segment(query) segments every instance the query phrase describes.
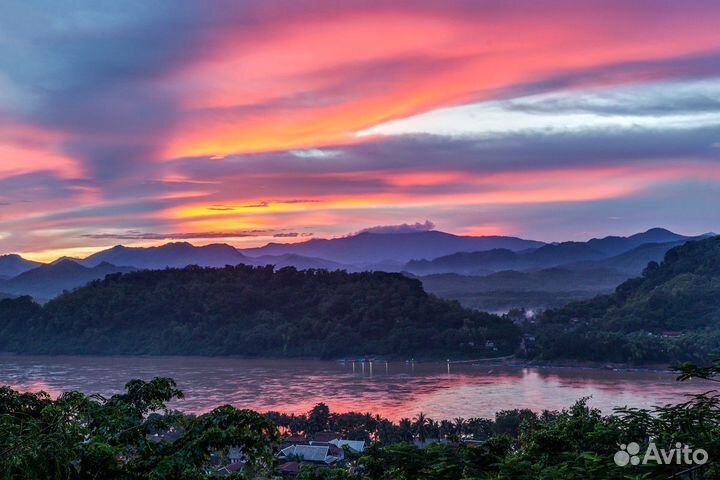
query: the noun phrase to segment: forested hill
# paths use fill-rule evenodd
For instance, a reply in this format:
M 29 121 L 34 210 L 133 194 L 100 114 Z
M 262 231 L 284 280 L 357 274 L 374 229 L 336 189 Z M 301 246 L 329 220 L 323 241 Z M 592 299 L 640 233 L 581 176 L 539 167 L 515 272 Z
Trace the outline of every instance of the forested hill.
M 550 358 L 562 356 L 600 360 L 645 361 L 706 360 L 709 353 L 720 347 L 720 236 L 689 242 L 668 251 L 662 263 L 651 262 L 640 277 L 623 282 L 612 295 L 599 296 L 589 300 L 572 303 L 560 309 L 546 312 L 541 327 L 543 356 Z
M 241 266 L 218 269 L 193 267 L 112 275 L 60 296 L 41 307 L 26 298 L 0 300 L 0 350 L 33 353 L 250 355 L 337 357 L 356 355 L 388 355 L 414 357 L 442 355 L 480 357 L 512 353 L 519 341 L 519 330 L 510 322 L 494 315 L 463 309 L 458 303 L 427 295 L 419 281 L 397 274 L 329 272 L 322 270 L 298 271 L 291 267 L 275 271 L 270 267 Z

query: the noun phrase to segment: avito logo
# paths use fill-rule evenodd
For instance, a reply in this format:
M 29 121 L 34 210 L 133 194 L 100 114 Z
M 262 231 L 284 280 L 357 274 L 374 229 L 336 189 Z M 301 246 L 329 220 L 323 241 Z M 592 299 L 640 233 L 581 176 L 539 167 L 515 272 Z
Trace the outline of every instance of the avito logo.
M 614 459 L 615 463 L 619 466 L 646 464 L 653 462 L 657 464 L 666 465 L 674 464 L 681 465 L 704 465 L 708 460 L 708 453 L 703 449 L 694 449 L 687 445 L 676 443 L 674 448 L 667 450 L 663 449 L 659 449 L 655 443 L 650 442 L 641 459 L 640 452 L 640 445 L 634 441 L 627 444 L 621 444 L 619 451 L 615 452 Z

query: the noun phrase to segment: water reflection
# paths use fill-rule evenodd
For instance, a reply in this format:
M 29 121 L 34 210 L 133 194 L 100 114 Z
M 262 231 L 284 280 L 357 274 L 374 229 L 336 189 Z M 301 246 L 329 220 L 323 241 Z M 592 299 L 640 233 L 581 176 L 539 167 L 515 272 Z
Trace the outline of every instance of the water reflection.
M 248 360 L 233 358 L 165 357 L 144 357 L 0 356 L 0 383 L 28 391 L 45 390 L 55 397 L 62 391 L 77 390 L 107 395 L 119 392 L 127 381 L 133 378 L 149 379 L 158 376 L 170 376 L 176 379 L 187 398 L 176 406 L 186 411 L 200 413 L 222 404 L 265 411 L 274 410 L 291 413 L 305 412 L 322 400 L 335 411 L 356 411 L 377 413 L 395 420 L 404 417 L 411 417 L 421 411 L 436 419 L 462 417 L 492 417 L 496 411 L 509 408 L 556 409 L 567 407 L 581 397 L 592 396 L 590 403 L 608 413 L 616 406 L 644 407 L 682 400 L 685 394 L 709 390 L 708 384 L 675 382 L 673 375 L 659 372 L 621 372 L 581 369 L 504 368 L 446 363 L 386 362 L 382 365 L 370 361 L 327 362 L 304 360 Z

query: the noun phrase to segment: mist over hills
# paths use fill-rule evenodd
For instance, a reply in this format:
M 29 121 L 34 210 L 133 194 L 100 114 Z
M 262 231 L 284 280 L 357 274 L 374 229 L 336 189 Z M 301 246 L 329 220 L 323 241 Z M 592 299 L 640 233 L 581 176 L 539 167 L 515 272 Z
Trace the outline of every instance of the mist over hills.
M 693 238 L 675 233 L 663 228 L 653 228 L 644 232 L 638 233 L 627 237 L 609 236 L 602 238 L 593 238 L 587 242 L 588 246 L 595 250 L 599 251 L 606 255 L 615 255 L 645 244 L 651 244 L 675 242 L 687 240 Z M 705 237 L 712 234 L 705 234 L 695 238 Z
M 0 300 L 0 346 L 7 351 L 26 353 L 74 353 L 318 356 L 330 358 L 348 354 L 410 355 L 419 352 L 429 355 L 494 355 L 496 350 L 535 360 L 565 359 L 638 363 L 688 361 L 707 361 L 720 344 L 720 236 L 686 242 L 667 251 L 661 262 L 650 262 L 639 276 L 621 283 L 611 293 L 573 302 L 526 317 L 521 311 L 502 317 L 462 308 L 459 304 L 429 295 L 427 286 L 402 274 L 379 272 L 349 273 L 340 271 L 283 269 L 248 266 L 146 270 L 110 275 L 40 305 L 27 297 Z M 545 282 L 547 293 L 566 294 L 577 289 L 586 273 L 557 268 L 527 272 L 501 272 L 483 277 L 465 277 L 453 274 L 424 277 L 427 282 L 449 276 L 468 283 L 470 289 L 495 296 L 497 288 L 534 293 L 535 284 Z M 22 273 L 24 280 L 49 272 L 73 273 L 92 269 L 67 260 Z M 593 271 L 593 280 L 609 289 L 618 280 L 611 271 Z M 108 263 L 93 268 L 115 270 Z
M 404 265 L 404 270 L 417 274 L 457 273 L 467 275 L 483 275 L 504 270 L 528 271 L 584 262 L 586 266 L 599 266 L 599 261 L 603 261 L 630 251 L 646 244 L 653 244 L 654 248 L 644 248 L 634 253 L 634 258 L 641 264 L 637 271 L 627 272 L 635 275 L 651 260 L 655 260 L 679 242 L 683 242 L 694 238 L 676 234 L 667 230 L 657 228 L 628 237 L 606 237 L 602 239 L 592 239 L 586 242 L 567 242 L 543 245 L 538 248 L 514 252 L 507 249 L 497 249 L 473 252 L 460 252 L 430 260 L 413 260 Z M 625 268 L 634 265 L 628 258 Z M 616 264 L 621 264 L 623 260 L 617 260 Z
M 531 326 L 531 330 L 538 338 L 535 355 L 547 359 L 565 358 L 625 362 L 679 362 L 684 361 L 707 362 L 720 346 L 720 235 L 701 240 L 689 242 L 669 250 L 661 261 L 648 264 L 640 276 L 625 281 L 610 294 L 571 303 L 560 308 L 544 312 L 540 321 Z
M 528 272 L 509 270 L 497 272 L 484 276 L 470 276 L 453 273 L 434 274 L 418 277 L 427 291 L 441 297 L 459 301 L 464 306 L 490 312 L 505 312 L 514 308 L 541 309 L 560 307 L 570 302 L 588 298 L 598 294 L 610 293 L 621 283 L 627 279 L 628 275 L 609 268 L 588 269 L 583 271 L 556 267 Z
M 60 294 L 64 291 L 80 287 L 93 280 L 101 278 L 113 273 L 126 273 L 136 269 L 131 267 L 118 267 L 105 262 L 91 268 L 86 267 L 68 259 L 59 262 L 45 265 L 26 271 L 15 277 L 0 283 L 0 291 L 12 295 L 30 295 L 38 301 L 46 301 Z
M 263 247 L 241 250 L 245 254 L 251 256 L 293 254 L 322 258 L 344 264 L 379 264 L 385 262 L 402 264 L 413 259 L 430 259 L 457 252 L 480 251 L 502 248 L 513 251 L 523 250 L 543 246 L 543 242 L 512 237 L 496 236 L 460 236 L 438 231 L 422 231 L 424 232 L 390 233 L 363 232 L 356 235 L 334 239 L 313 239 L 302 243 L 288 244 L 271 243 Z
M 5 278 L 11 278 L 31 269 L 36 268 L 42 265 L 41 263 L 28 260 L 16 254 L 9 254 L 0 256 L 0 279 Z
M 691 240 L 707 238 L 713 234 L 690 237 L 677 234 L 664 229 L 655 228 L 629 237 L 608 237 L 581 242 L 566 242 L 546 245 L 536 249 L 517 252 L 502 249 L 479 252 L 462 252 L 430 260 L 408 261 L 403 270 L 418 277 L 430 293 L 459 301 L 466 306 L 483 310 L 499 312 L 521 307 L 535 309 L 555 308 L 571 302 L 610 292 L 623 281 L 640 274 L 649 262 L 662 260 L 666 252 Z
M 46 265 L 24 259 L 17 255 L 0 256 L 0 294 L 7 296 L 30 295 L 42 302 L 111 273 L 184 267 L 190 265 L 219 268 L 228 265 L 274 266 L 278 269 L 291 266 L 300 270 L 315 269 L 357 271 L 402 271 L 421 280 L 428 291 L 446 298 L 459 300 L 465 306 L 497 312 L 516 307 L 543 308 L 554 307 L 599 293 L 607 293 L 624 280 L 639 274 L 649 261 L 661 260 L 666 251 L 693 238 L 657 228 L 627 237 L 612 236 L 581 242 L 546 243 L 513 237 L 490 236 L 484 237 L 459 236 L 439 231 L 419 231 L 397 233 L 367 232 L 335 239 L 316 239 L 294 244 L 269 244 L 261 248 L 241 249 L 225 244 L 198 246 L 185 242 L 175 242 L 153 247 L 130 247 L 119 245 L 81 259 L 61 258 Z

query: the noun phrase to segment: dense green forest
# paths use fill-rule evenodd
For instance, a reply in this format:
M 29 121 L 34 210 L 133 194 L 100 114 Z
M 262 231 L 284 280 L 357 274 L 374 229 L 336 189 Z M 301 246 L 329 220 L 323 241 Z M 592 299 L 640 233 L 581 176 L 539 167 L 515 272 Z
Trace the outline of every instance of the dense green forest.
M 633 362 L 672 362 L 684 360 L 707 361 L 711 353 L 720 349 L 720 236 L 690 243 L 668 250 L 662 263 L 651 262 L 640 277 L 629 280 L 620 285 L 614 293 L 572 303 L 562 308 L 547 311 L 535 322 L 525 327 L 537 335 L 538 341 L 528 354 L 545 359 L 569 358 L 602 361 Z
M 183 395 L 171 379 L 157 378 L 149 382 L 134 380 L 128 383 L 125 393 L 108 397 L 69 392 L 55 400 L 43 393 L 22 393 L 0 386 L 0 479 L 15 480 L 141 480 L 199 480 L 217 477 L 220 467 L 228 463 L 231 449 L 243 452 L 242 470 L 225 478 L 246 479 L 255 478 L 280 479 L 278 451 L 296 437 L 312 438 L 316 433 L 332 431 L 341 437 L 367 440 L 369 448 L 363 452 L 346 450 L 343 460 L 331 467 L 298 459 L 289 459 L 302 465 L 296 480 L 535 480 L 716 479 L 720 473 L 716 459 L 720 453 L 720 399 L 714 391 L 689 398 L 687 402 L 648 409 L 618 409 L 610 416 L 588 406 L 586 398 L 562 411 L 505 410 L 497 413 L 494 419 L 472 418 L 435 421 L 420 413 L 414 418 L 404 418 L 396 423 L 372 413 L 334 413 L 321 403 L 304 415 L 288 415 L 275 412 L 259 413 L 223 405 L 202 416 L 183 415 L 166 407 L 168 402 L 181 400 Z M 681 380 L 695 377 L 714 379 L 720 371 L 717 364 L 703 368 L 688 364 L 678 368 Z M 617 463 L 617 452 L 636 442 L 636 462 Z M 669 461 L 646 455 L 654 450 L 670 452 Z
M 220 269 L 194 267 L 116 274 L 60 296 L 41 307 L 27 297 L 0 301 L 0 350 L 43 353 L 253 355 L 340 357 L 351 355 L 388 355 L 414 357 L 443 355 L 485 357 L 513 353 L 520 339 L 519 329 L 510 321 L 497 316 L 463 308 L 456 302 L 440 299 L 425 292 L 420 282 L 397 274 L 377 272 L 352 273 L 317 270 L 298 271 L 291 267 L 275 270 L 271 267 L 228 266 Z
M 662 263 L 651 262 L 640 277 L 623 282 L 614 293 L 568 304 L 526 321 L 465 309 L 457 303 L 426 294 L 420 281 L 399 274 L 378 272 L 353 273 L 241 266 L 216 269 L 195 267 L 115 274 L 64 294 L 42 306 L 25 297 L 0 300 L 0 350 L 28 353 L 166 354 L 339 357 L 369 355 L 456 358 L 494 357 L 516 353 L 522 330 L 526 335 L 526 358 L 543 361 L 563 359 L 632 363 L 671 363 L 679 361 L 708 361 L 712 352 L 720 349 L 720 237 L 686 243 L 668 251 Z

